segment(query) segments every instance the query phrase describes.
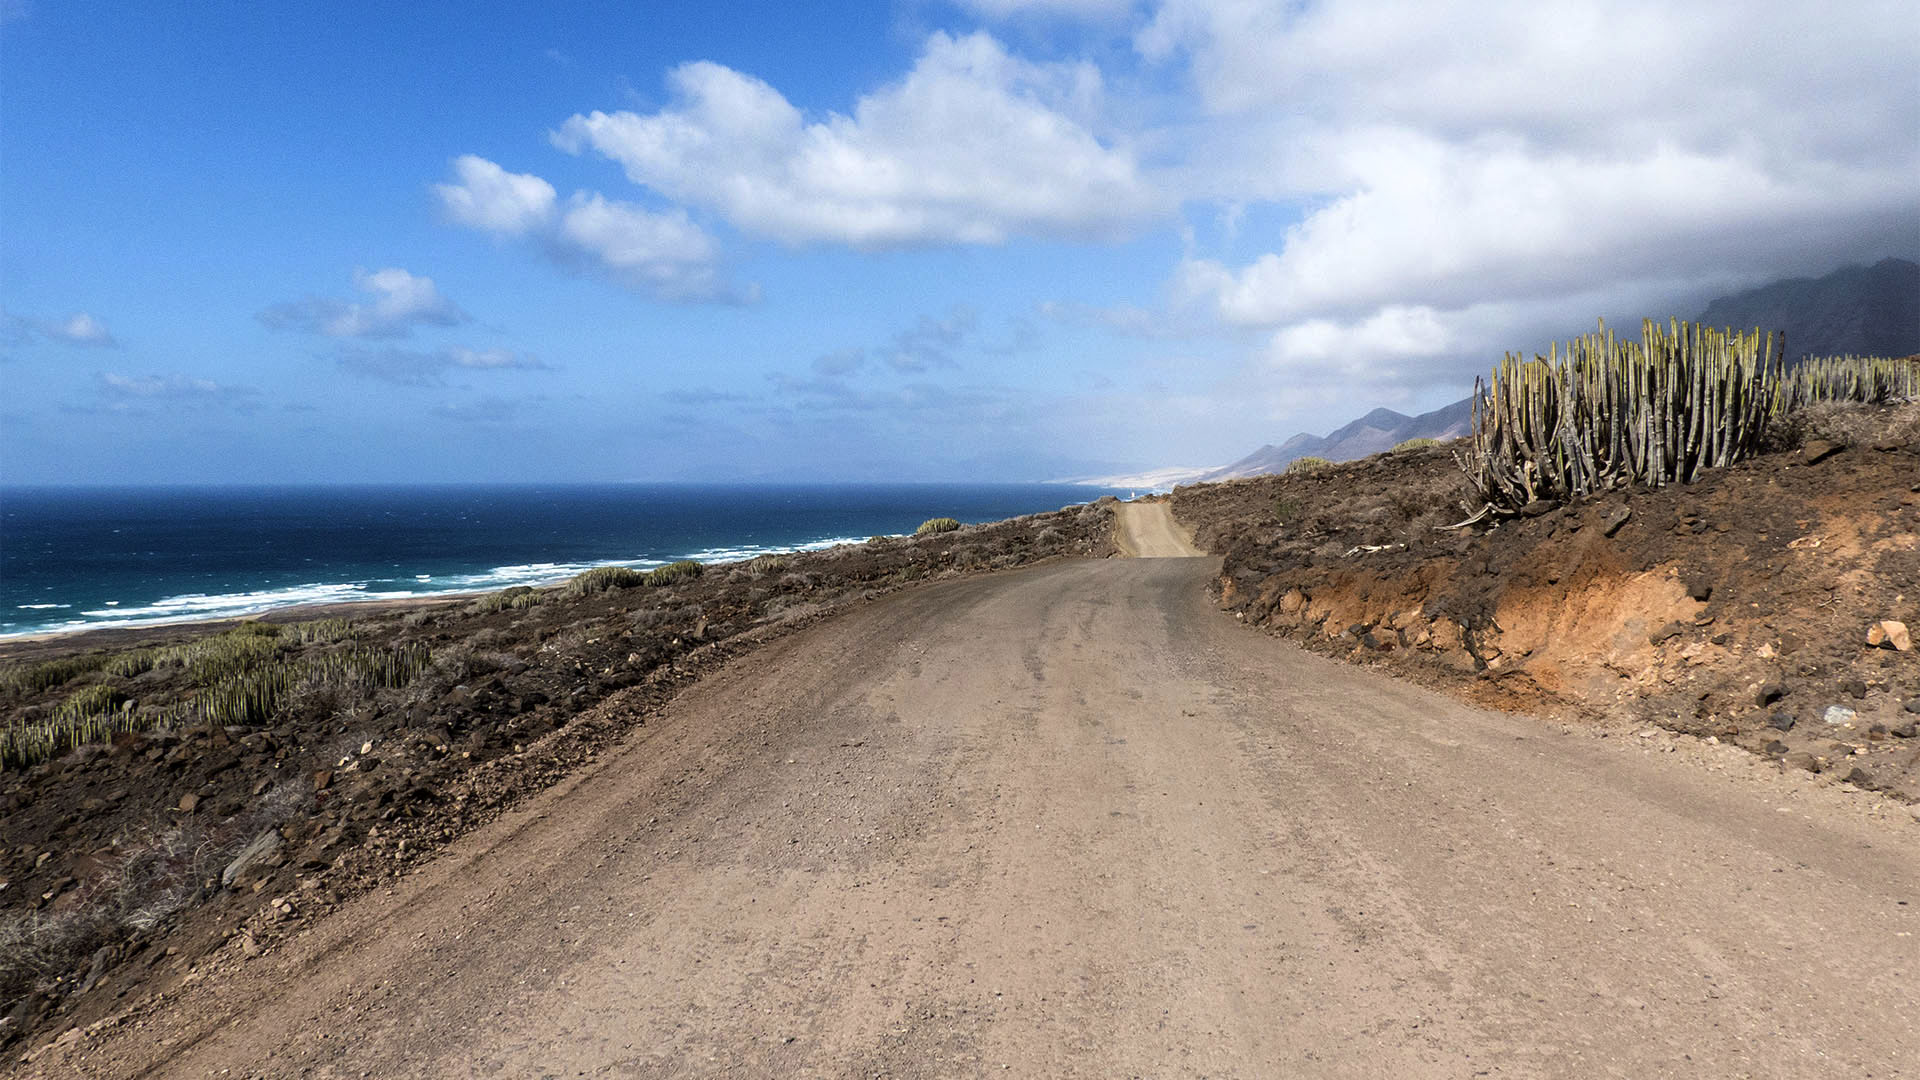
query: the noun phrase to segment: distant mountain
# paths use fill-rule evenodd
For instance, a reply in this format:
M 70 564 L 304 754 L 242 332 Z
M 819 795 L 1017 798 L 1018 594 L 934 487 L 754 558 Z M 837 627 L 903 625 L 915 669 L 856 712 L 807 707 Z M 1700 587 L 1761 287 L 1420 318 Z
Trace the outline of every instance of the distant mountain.
M 1231 464 L 1202 475 L 1201 481 L 1215 481 L 1282 472 L 1292 461 L 1313 455 L 1336 461 L 1353 460 L 1390 449 L 1396 444 L 1412 438 L 1451 439 L 1468 433 L 1471 422 L 1471 397 L 1419 416 L 1410 417 L 1381 407 L 1323 437 L 1303 433 L 1294 436 L 1278 446 L 1268 445 Z
M 1890 257 L 1869 267 L 1847 267 L 1819 278 L 1784 280 L 1713 301 L 1696 321 L 1710 326 L 1785 331 L 1789 357 L 1848 355 L 1904 356 L 1920 354 L 1920 263 Z M 1316 456 L 1339 462 L 1369 456 L 1412 438 L 1451 439 L 1468 433 L 1472 422 L 1470 397 L 1413 418 L 1382 407 L 1325 436 L 1299 433 L 1277 446 L 1268 445 L 1227 466 L 1205 471 L 1165 470 L 1150 477 L 1163 484 L 1225 480 L 1280 472 L 1298 458 Z
M 1920 263 L 1890 257 L 1869 267 L 1847 267 L 1819 278 L 1785 280 L 1712 301 L 1697 321 L 1710 326 L 1785 331 L 1788 356 L 1796 361 L 1810 355 L 1904 356 L 1920 353 Z

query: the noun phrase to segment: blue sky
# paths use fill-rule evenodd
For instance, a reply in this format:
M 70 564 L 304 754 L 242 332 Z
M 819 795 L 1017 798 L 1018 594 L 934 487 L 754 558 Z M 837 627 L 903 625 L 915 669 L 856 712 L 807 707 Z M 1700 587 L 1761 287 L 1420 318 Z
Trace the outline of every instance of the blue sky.
M 987 0 L 858 4 L 106 4 L 0 0 L 0 478 L 10 483 L 306 482 L 532 480 L 1041 479 L 1226 461 L 1299 430 L 1323 431 L 1381 404 L 1412 412 L 1458 399 L 1493 358 L 1611 319 L 1693 314 L 1710 296 L 1770 279 L 1920 252 L 1920 23 L 1903 4 L 1668 6 L 1618 2 L 1259 5 L 1225 0 Z

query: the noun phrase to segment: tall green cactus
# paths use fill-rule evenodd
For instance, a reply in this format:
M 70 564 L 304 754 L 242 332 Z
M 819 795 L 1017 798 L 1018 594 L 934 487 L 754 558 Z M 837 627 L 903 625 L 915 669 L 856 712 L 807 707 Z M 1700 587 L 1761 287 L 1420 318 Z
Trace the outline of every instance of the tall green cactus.
M 421 643 L 389 646 L 351 643 L 301 656 L 290 656 L 278 649 L 234 648 L 234 641 L 223 635 L 157 652 L 148 649 L 145 656 L 173 660 L 199 676 L 200 689 L 190 697 L 160 708 L 135 708 L 118 689 L 106 684 L 90 684 L 67 697 L 46 720 L 0 725 L 0 767 L 34 764 L 83 743 L 104 740 L 123 732 L 165 728 L 177 730 L 211 726 L 255 726 L 268 723 L 301 685 L 327 685 L 366 691 L 406 685 L 432 661 L 431 650 Z M 317 636 L 336 639 L 349 636 L 324 629 Z
M 1516 510 L 1536 501 L 1559 502 L 1621 485 L 1690 482 L 1704 469 L 1726 465 L 1756 450 L 1770 420 L 1785 406 L 1783 347 L 1770 332 L 1734 333 L 1672 320 L 1665 329 L 1646 319 L 1640 342 L 1620 341 L 1604 327 L 1532 360 L 1509 353 L 1487 382 L 1476 381 L 1471 443 L 1461 463 L 1480 497 L 1497 509 Z
M 1878 404 L 1920 398 L 1920 358 L 1910 357 L 1900 359 L 1845 357 L 1807 358 L 1790 375 L 1789 406 L 1795 408 L 1815 404 L 1837 402 L 1860 402 Z

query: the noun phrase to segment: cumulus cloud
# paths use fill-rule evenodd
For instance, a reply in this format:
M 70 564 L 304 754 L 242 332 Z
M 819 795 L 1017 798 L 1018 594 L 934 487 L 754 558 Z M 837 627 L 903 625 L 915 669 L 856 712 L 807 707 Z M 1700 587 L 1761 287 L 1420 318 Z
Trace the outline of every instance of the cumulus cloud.
M 1679 7 L 1636 0 L 1442 0 L 1410 7 L 1385 0 L 1352 0 L 1301 6 L 1213 0 L 1162 0 L 1133 39 L 1140 54 L 1187 79 L 1196 104 L 1179 134 L 1182 188 L 1190 198 L 1306 208 L 1263 252 L 1234 260 L 1192 253 L 1175 270 L 1173 293 L 1231 328 L 1269 331 L 1268 358 L 1287 365 L 1348 364 L 1361 355 L 1419 370 L 1434 356 L 1481 348 L 1489 318 L 1551 318 L 1563 334 L 1589 324 L 1596 294 L 1644 296 L 1652 315 L 1693 314 L 1669 306 L 1787 274 L 1822 273 L 1842 263 L 1920 251 L 1920 97 L 1912 93 L 1911 57 L 1920 53 L 1920 25 L 1898 4 L 1866 3 L 1835 8 L 1708 1 Z
M 458 223 L 481 230 L 506 235 L 521 235 L 545 226 L 554 216 L 558 196 L 551 184 L 535 175 L 510 173 L 495 163 L 474 155 L 464 155 L 454 160 L 453 167 L 457 182 L 435 184 L 434 190 L 451 219 Z
M 582 253 L 614 277 L 660 297 L 672 300 L 751 300 L 757 297 L 756 289 L 735 290 L 721 274 L 718 243 L 679 209 L 659 214 L 631 204 L 609 200 L 598 194 L 576 193 L 560 221 L 556 237 L 562 251 Z
M 77 312 L 63 319 L 40 319 L 10 314 L 0 308 L 0 345 L 25 345 L 42 338 L 66 344 L 88 347 L 117 348 L 119 343 L 100 319 L 86 312 Z
M 1616 273 L 1725 258 L 1726 245 L 1701 242 L 1747 235 L 1752 247 L 1772 225 L 1805 233 L 1828 221 L 1857 229 L 1861 217 L 1894 215 L 1912 229 L 1920 150 L 1920 98 L 1888 89 L 1911 81 L 1906 59 L 1920 48 L 1920 23 L 1898 16 L 1899 5 L 1854 5 L 1832 12 L 1793 5 L 1702 3 L 1680 9 L 1630 0 L 1514 3 L 1442 1 L 1411 8 L 1378 0 L 1351 0 L 1297 9 L 1206 0 L 1166 0 L 1136 41 L 1148 57 L 1185 58 L 1201 100 L 1224 137 L 1240 138 L 1253 126 L 1274 188 L 1259 195 L 1319 201 L 1278 250 L 1213 283 L 1230 320 L 1258 323 L 1331 305 L 1403 299 L 1424 287 L 1549 276 L 1592 280 L 1595 256 Z
M 397 349 L 349 349 L 340 353 L 336 360 L 341 369 L 353 375 L 402 386 L 445 386 L 449 374 L 458 371 L 548 370 L 546 365 L 533 356 L 506 349 L 476 350 L 462 346 L 425 352 Z
M 680 208 L 659 212 L 591 192 L 577 192 L 562 205 L 553 186 L 536 175 L 510 173 L 491 161 L 467 154 L 453 162 L 457 182 L 436 184 L 434 190 L 451 221 L 502 237 L 526 237 L 535 241 L 550 258 L 563 265 L 596 269 L 630 288 L 670 301 L 750 302 L 758 297 L 757 287 L 736 287 L 725 278 L 719 244 Z
M 385 339 L 408 337 L 416 326 L 453 326 L 469 321 L 470 317 L 440 292 L 433 280 L 396 267 L 373 271 L 355 270 L 354 286 L 369 299 L 360 302 L 323 297 L 312 297 L 275 305 L 258 314 L 261 322 L 271 328 L 295 330 L 339 338 Z
M 1126 146 L 1098 137 L 1090 126 L 1102 91 L 1101 75 L 1092 63 L 1034 64 L 1011 55 L 988 34 L 961 37 L 935 34 L 905 79 L 858 99 L 850 116 L 836 113 L 811 121 L 772 85 L 711 61 L 685 64 L 669 74 L 673 103 L 653 114 L 591 112 L 568 119 L 552 137 L 567 152 L 593 150 L 622 165 L 629 179 L 681 204 L 711 209 L 738 228 L 796 244 L 827 242 L 871 248 L 997 243 L 1017 234 L 1082 237 L 1112 235 L 1165 207 Z

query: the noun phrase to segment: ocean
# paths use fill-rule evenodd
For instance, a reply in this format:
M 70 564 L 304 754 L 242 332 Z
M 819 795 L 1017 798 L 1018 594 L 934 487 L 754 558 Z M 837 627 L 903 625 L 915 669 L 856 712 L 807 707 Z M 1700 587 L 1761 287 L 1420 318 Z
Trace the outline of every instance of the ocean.
M 15 488 L 0 490 L 0 637 L 95 627 L 141 625 L 237 616 L 304 604 L 414 597 L 548 583 L 603 564 L 648 567 L 686 558 L 712 562 L 830 546 L 879 534 L 908 532 L 929 517 L 950 516 L 971 523 L 1052 510 L 1112 493 L 1109 489 L 1056 484 L 739 486 L 623 483 L 619 485 L 393 486 L 274 488 Z

